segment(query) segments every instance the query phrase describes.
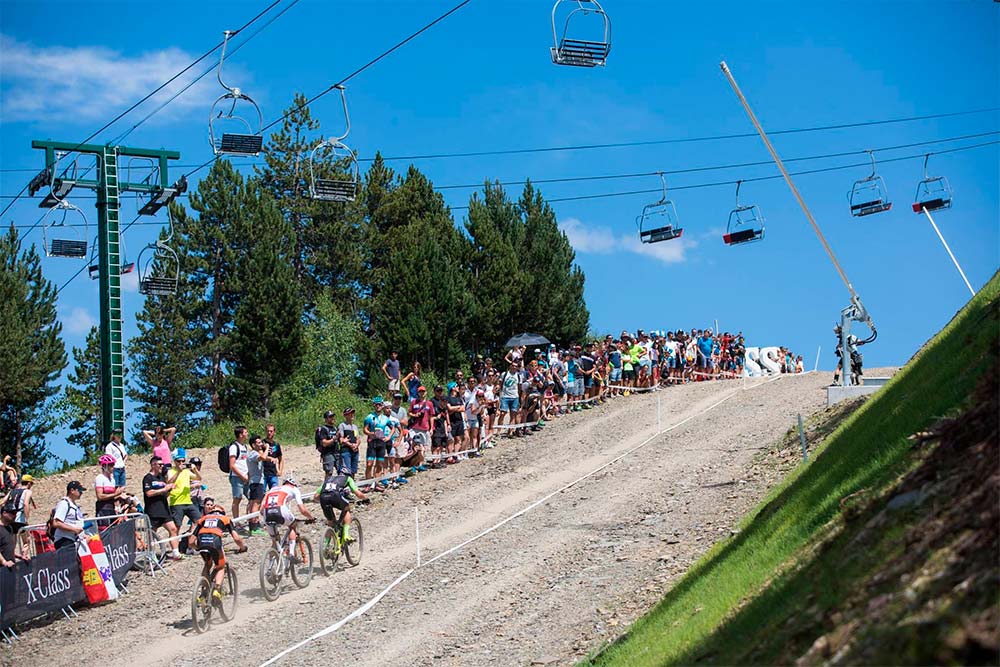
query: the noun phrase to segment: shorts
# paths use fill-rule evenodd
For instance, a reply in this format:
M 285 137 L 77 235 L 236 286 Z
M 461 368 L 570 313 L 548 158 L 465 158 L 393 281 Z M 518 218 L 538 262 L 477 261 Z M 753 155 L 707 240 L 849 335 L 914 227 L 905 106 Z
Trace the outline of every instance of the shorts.
M 216 568 L 220 568 L 225 567 L 226 563 L 222 541 L 219 536 L 211 534 L 200 534 L 197 539 L 197 544 L 196 548 L 206 562 L 211 561 Z
M 592 376 L 586 376 L 584 379 L 584 385 L 587 389 L 588 388 L 592 387 L 594 383 L 593 378 Z
M 126 484 L 126 471 L 124 467 L 120 468 L 113 468 L 114 485 L 117 487 L 124 487 Z
M 464 436 L 465 432 L 465 427 L 464 422 L 452 422 L 451 427 L 453 437 L 457 438 Z
M 366 460 L 370 461 L 374 460 L 379 461 L 384 461 L 386 457 L 386 451 L 387 449 L 385 440 L 379 440 L 374 438 L 369 440 L 366 446 Z
M 609 381 L 613 383 L 621 381 L 622 373 L 622 368 L 611 368 L 609 376 Z
M 262 500 L 265 494 L 265 484 L 261 483 L 252 483 L 248 485 L 247 496 L 251 501 L 257 501 Z
M 516 398 L 501 398 L 499 408 L 501 412 L 513 412 L 518 411 L 520 407 L 520 403 L 519 399 L 515 397 Z
M 390 379 L 388 384 L 388 388 L 389 392 L 396 392 L 400 390 L 400 381 L 397 377 L 396 379 Z
M 289 525 L 295 521 L 295 517 L 287 507 L 284 506 L 276 508 L 266 508 L 264 512 L 264 522 L 270 526 Z
M 446 447 L 449 440 L 448 435 L 443 433 L 441 434 L 435 433 L 432 439 L 432 448 L 436 449 Z
M 648 369 L 651 365 L 651 360 L 647 357 L 639 360 L 639 365 L 642 367 L 646 367 L 648 371 Z
M 154 531 L 158 530 L 158 529 L 174 522 L 172 517 L 157 517 L 149 516 L 148 519 L 150 526 L 151 530 Z
M 584 388 L 585 384 L 583 378 L 577 378 L 575 381 L 575 386 L 574 390 L 576 396 L 582 396 L 584 393 Z
M 273 488 L 279 485 L 279 477 L 276 475 L 265 475 L 265 484 L 267 489 Z
M 322 510 L 325 517 L 328 521 L 332 521 L 337 518 L 334 510 L 344 510 L 348 508 L 349 504 L 342 494 L 338 492 L 320 494 L 319 498 Z
M 336 471 L 336 470 L 340 456 L 338 452 L 328 452 L 321 455 L 322 468 L 326 474 Z
M 229 477 L 233 499 L 238 500 L 246 496 L 248 484 L 246 483 L 239 477 L 231 474 Z
M 636 373 L 634 369 L 625 369 L 623 372 L 624 379 L 629 380 L 634 380 L 636 377 Z
M 667 358 L 667 362 L 666 365 L 668 369 L 674 369 L 678 368 L 677 358 L 672 356 Z
M 477 415 L 475 415 L 467 418 L 468 426 L 469 430 L 480 428 L 480 417 Z

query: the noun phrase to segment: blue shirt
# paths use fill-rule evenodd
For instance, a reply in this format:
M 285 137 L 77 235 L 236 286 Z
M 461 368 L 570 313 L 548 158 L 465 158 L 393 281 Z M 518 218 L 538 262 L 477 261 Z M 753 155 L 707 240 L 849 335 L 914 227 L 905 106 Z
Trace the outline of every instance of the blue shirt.
M 699 348 L 703 355 L 707 357 L 711 355 L 713 344 L 713 339 L 709 336 L 704 336 L 698 339 L 697 344 Z
M 619 350 L 615 350 L 609 353 L 609 362 L 612 368 L 616 368 L 616 369 L 621 367 L 621 353 Z

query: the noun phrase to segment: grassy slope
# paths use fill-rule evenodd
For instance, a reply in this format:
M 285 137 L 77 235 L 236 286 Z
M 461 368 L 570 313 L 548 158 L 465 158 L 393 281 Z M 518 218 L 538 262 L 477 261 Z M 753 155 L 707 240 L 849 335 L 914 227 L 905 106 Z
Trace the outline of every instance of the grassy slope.
M 809 465 L 798 468 L 745 520 L 738 535 L 714 546 L 650 613 L 635 623 L 627 634 L 592 660 L 595 665 L 656 665 L 704 660 L 725 663 L 738 659 L 733 651 L 784 618 L 782 606 L 796 591 L 784 586 L 785 599 L 772 599 L 770 605 L 756 605 L 756 613 L 734 615 L 736 610 L 766 592 L 771 582 L 802 559 L 807 559 L 809 543 L 832 530 L 828 524 L 839 515 L 842 499 L 862 491 L 878 493 L 914 464 L 909 436 L 961 407 L 987 365 L 981 362 L 996 340 L 1000 277 L 998 273 L 961 312 L 900 371 L 888 385 L 829 436 Z M 729 642 L 717 643 L 715 634 L 728 619 Z M 753 662 L 767 663 L 780 658 L 773 655 L 754 655 Z

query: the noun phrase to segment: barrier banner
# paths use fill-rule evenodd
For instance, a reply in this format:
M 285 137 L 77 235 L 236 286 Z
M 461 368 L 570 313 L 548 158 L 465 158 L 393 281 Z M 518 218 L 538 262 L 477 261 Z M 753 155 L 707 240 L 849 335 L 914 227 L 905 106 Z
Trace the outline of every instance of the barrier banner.
M 124 581 L 129 570 L 134 566 L 136 558 L 136 519 L 131 519 L 112 526 L 101 532 L 100 536 L 103 543 L 105 552 L 109 561 L 115 585 L 120 586 Z
M 20 561 L 12 568 L 0 568 L 0 627 L 8 627 L 63 608 L 86 599 L 82 583 L 80 561 L 74 548 L 64 548 L 53 552 L 43 553 L 28 561 Z

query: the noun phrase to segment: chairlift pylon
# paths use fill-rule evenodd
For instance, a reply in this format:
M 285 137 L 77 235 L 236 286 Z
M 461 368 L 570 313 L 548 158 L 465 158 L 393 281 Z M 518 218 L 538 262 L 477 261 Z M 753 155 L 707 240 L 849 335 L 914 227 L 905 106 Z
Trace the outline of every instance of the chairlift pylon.
M 872 173 L 868 176 L 855 182 L 848 196 L 851 214 L 856 217 L 860 217 L 891 210 L 892 204 L 888 198 L 887 190 L 883 178 L 876 173 L 876 164 L 873 151 L 869 150 L 868 152 L 872 165 Z
M 553 47 L 549 48 L 553 64 L 582 67 L 605 66 L 611 47 L 611 24 L 610 19 L 597 0 L 556 0 L 552 12 Z M 602 29 L 591 36 L 588 32 L 581 31 L 580 26 L 591 13 L 599 18 L 603 24 Z M 558 26 L 560 5 L 564 3 L 575 4 L 566 16 L 561 31 Z
M 746 244 L 762 240 L 765 232 L 764 217 L 757 205 L 741 205 L 739 199 L 740 188 L 743 181 L 738 180 L 736 190 L 736 204 L 729 217 L 726 232 L 723 236 L 724 243 L 729 246 Z
M 140 253 L 136 261 L 139 271 L 139 292 L 144 295 L 155 296 L 167 296 L 176 294 L 179 281 L 180 265 L 178 253 L 167 244 L 173 237 L 173 221 L 168 207 L 168 232 L 165 238 L 159 238 L 153 243 L 147 245 Z
M 953 194 L 947 178 L 942 176 L 929 176 L 927 170 L 928 159 L 932 155 L 929 153 L 925 155 L 924 166 L 924 177 L 918 184 L 912 210 L 917 214 L 923 213 L 924 209 L 931 211 L 946 209 L 951 207 Z
M 235 32 L 226 30 L 224 37 L 217 74 L 218 82 L 228 91 L 218 98 L 211 107 L 208 126 L 210 143 L 216 156 L 228 155 L 247 156 L 257 156 L 262 148 L 263 115 L 257 103 L 237 87 L 231 87 L 224 82 L 221 76 L 228 40 Z M 234 113 L 237 104 L 242 101 L 250 104 L 257 115 L 255 124 L 249 119 Z M 222 131 L 221 137 L 217 140 L 215 122 L 219 120 L 229 121 L 226 126 L 245 131 Z M 225 105 L 229 105 L 229 109 L 225 112 Z
M 658 172 L 662 186 L 662 197 L 657 201 L 646 205 L 636 220 L 639 230 L 640 242 L 650 244 L 682 237 L 683 229 L 678 226 L 678 218 L 675 205 L 667 196 L 667 190 L 664 173 Z
M 310 195 L 314 200 L 340 202 L 350 202 L 355 200 L 360 184 L 360 168 L 356 155 L 343 141 L 349 135 L 351 127 L 344 86 L 338 85 L 341 96 L 346 125 L 344 134 L 321 141 L 311 152 L 309 160 L 310 184 Z M 332 156 L 338 162 L 346 160 L 345 170 L 347 178 L 343 179 L 318 177 L 316 173 L 316 162 L 324 158 Z
M 59 200 L 42 218 L 43 246 L 47 257 L 60 257 L 76 259 L 87 259 L 89 223 L 86 216 L 80 208 L 65 200 Z M 55 211 L 61 212 L 61 217 L 57 223 L 54 219 Z M 80 227 L 84 228 L 82 232 L 71 231 Z M 74 220 L 78 218 L 82 219 L 82 225 Z M 49 216 L 53 216 L 53 221 L 48 220 Z

